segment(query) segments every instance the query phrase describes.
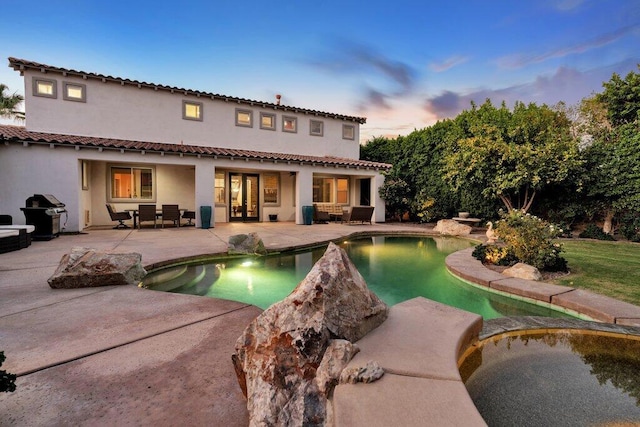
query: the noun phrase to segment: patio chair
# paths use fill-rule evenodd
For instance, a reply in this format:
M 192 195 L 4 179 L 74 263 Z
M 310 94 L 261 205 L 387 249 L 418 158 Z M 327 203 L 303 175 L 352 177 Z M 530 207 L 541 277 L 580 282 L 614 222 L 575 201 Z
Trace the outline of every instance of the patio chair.
M 172 221 L 175 226 L 180 227 L 180 215 L 179 206 L 176 204 L 167 205 L 163 204 L 162 207 L 162 219 L 161 217 L 162 228 L 164 228 L 164 221 Z
M 142 228 L 141 227 L 143 221 L 154 221 L 154 228 L 156 228 L 157 222 L 156 217 L 157 219 L 156 212 L 156 204 L 147 204 L 143 205 L 141 204 L 138 208 L 138 228 Z
M 196 225 L 191 221 L 196 219 L 196 213 L 195 211 L 191 211 L 187 210 L 182 214 L 182 218 L 187 219 L 189 219 L 188 220 L 187 224 L 183 224 L 186 226 L 192 226 Z
M 117 212 L 111 204 L 106 204 L 107 209 L 109 214 L 112 221 L 120 221 L 113 229 L 117 229 L 121 228 L 126 229 L 131 228 L 123 222 L 127 220 L 133 219 L 132 218 L 129 212 Z
M 330 219 L 330 216 L 328 212 L 319 209 L 318 205 L 314 203 L 313 208 L 313 222 L 317 224 L 327 224 Z

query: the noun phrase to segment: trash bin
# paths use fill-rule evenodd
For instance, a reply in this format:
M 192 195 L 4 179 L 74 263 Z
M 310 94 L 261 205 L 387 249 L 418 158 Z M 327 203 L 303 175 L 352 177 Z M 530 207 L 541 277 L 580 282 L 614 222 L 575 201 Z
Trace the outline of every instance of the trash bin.
M 200 206 L 200 210 L 201 226 L 202 229 L 210 229 L 212 211 L 212 207 L 210 206 Z
M 302 207 L 303 221 L 304 225 L 312 225 L 314 207 L 312 206 L 304 206 Z

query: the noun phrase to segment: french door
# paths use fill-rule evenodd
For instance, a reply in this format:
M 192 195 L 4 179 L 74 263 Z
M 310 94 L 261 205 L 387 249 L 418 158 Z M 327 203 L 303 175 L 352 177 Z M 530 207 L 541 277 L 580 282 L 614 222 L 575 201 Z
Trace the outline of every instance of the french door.
M 229 215 L 230 221 L 259 221 L 259 175 L 255 174 L 248 174 L 230 173 L 230 192 Z

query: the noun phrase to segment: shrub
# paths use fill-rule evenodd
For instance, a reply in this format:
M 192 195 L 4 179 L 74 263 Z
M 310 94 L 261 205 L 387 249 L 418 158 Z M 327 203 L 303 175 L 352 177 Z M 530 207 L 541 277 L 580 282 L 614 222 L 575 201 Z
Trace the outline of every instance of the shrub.
M 421 223 L 432 221 L 436 216 L 435 207 L 436 202 L 434 198 L 426 196 L 426 195 L 422 190 L 416 197 L 412 204 L 413 211 Z
M 497 222 L 496 232 L 508 249 L 519 261 L 533 266 L 541 270 L 553 271 L 566 270 L 566 261 L 561 257 L 562 247 L 560 243 L 554 243 L 554 239 L 562 234 L 563 230 L 533 215 L 514 209 L 506 213 L 501 213 L 502 219 Z
M 17 375 L 9 373 L 3 370 L 0 370 L 0 392 L 12 392 L 16 390 L 15 382 Z M 4 352 L 0 351 L 0 368 L 7 357 L 4 356 Z
M 620 220 L 619 233 L 626 239 L 633 242 L 640 242 L 640 216 L 632 214 L 625 214 Z
M 477 259 L 486 264 L 490 264 L 504 266 L 511 266 L 517 263 L 517 258 L 510 252 L 508 248 L 494 245 L 482 245 L 482 244 L 475 247 L 472 256 Z
M 611 241 L 615 240 L 612 236 L 606 233 L 600 228 L 595 225 L 596 224 L 591 223 L 586 227 L 584 231 L 580 233 L 579 238 L 585 238 L 601 240 L 606 240 Z

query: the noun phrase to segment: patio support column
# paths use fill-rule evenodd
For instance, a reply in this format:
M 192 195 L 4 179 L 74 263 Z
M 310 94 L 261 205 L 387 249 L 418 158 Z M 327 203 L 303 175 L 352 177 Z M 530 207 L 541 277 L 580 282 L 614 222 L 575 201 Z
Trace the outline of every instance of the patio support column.
M 215 172 L 215 168 L 210 159 L 203 159 L 195 165 L 195 192 L 196 226 L 201 228 L 200 206 L 211 206 L 212 210 L 211 226 L 215 226 L 215 206 L 214 199 Z
M 378 189 L 384 184 L 385 178 L 382 174 L 376 173 L 372 180 L 370 200 L 374 201 L 373 206 L 375 206 L 374 215 L 374 222 L 385 222 L 385 204 L 384 200 L 380 197 Z
M 309 206 L 313 204 L 313 173 L 311 169 L 304 169 L 297 172 L 296 180 L 295 199 L 296 205 L 295 220 L 296 224 L 304 224 L 302 212 L 302 206 Z

